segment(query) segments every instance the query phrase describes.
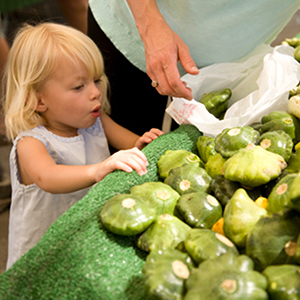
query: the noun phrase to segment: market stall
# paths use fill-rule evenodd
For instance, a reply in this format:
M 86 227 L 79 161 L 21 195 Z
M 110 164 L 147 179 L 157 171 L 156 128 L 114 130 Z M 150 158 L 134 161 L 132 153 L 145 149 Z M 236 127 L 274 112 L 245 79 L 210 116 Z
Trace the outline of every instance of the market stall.
M 299 63 L 293 58 L 293 49 L 287 45 L 275 49 L 267 47 L 256 49 L 255 55 L 251 55 L 238 64 L 216 65 L 203 69 L 200 78 L 203 82 L 190 83 L 199 98 L 191 102 L 176 98 L 168 110 L 175 120 L 181 124 L 179 128 L 161 136 L 143 149 L 149 161 L 148 174 L 141 176 L 134 172 L 114 171 L 94 186 L 84 198 L 74 205 L 51 226 L 40 242 L 0 276 L 0 299 L 144 299 L 151 299 L 151 293 L 165 299 L 195 299 L 196 294 L 210 295 L 214 293 L 225 293 L 215 299 L 227 299 L 228 294 L 240 293 L 239 299 L 278 299 L 275 293 L 300 294 L 299 272 L 300 254 L 299 227 L 300 223 L 298 186 L 300 165 L 300 119 L 288 110 L 288 104 L 292 97 L 291 90 L 298 85 L 300 77 Z M 114 228 L 114 224 L 104 221 L 103 208 L 115 195 L 132 193 L 132 188 L 148 182 L 163 182 L 168 184 L 179 193 L 181 202 L 192 200 L 182 199 L 191 185 L 177 185 L 170 179 L 172 169 L 162 174 L 162 164 L 158 163 L 163 156 L 175 150 L 185 150 L 194 157 L 199 155 L 199 160 L 187 160 L 186 164 L 204 170 L 206 178 L 201 191 L 209 194 L 212 205 L 222 207 L 220 216 L 208 225 L 187 220 L 186 206 L 182 204 L 176 206 L 180 213 L 174 211 L 174 215 L 189 224 L 187 235 L 171 247 L 170 258 L 176 252 L 179 259 L 170 259 L 169 266 L 176 262 L 176 270 L 169 273 L 179 281 L 166 280 L 155 268 L 163 265 L 167 259 L 160 261 L 166 248 L 159 249 L 155 243 L 139 242 L 138 237 L 153 224 L 155 219 L 161 217 L 158 212 L 142 231 L 128 234 Z M 204 104 L 200 101 L 203 96 L 221 88 L 231 90 L 234 95 L 227 111 L 220 119 L 207 112 Z M 286 140 L 284 146 L 266 149 L 262 135 L 274 131 Z M 220 275 L 230 276 L 214 286 L 213 280 Z M 222 216 L 224 224 L 219 227 L 215 225 Z M 267 199 L 267 206 L 255 200 Z M 278 282 L 282 283 L 281 293 L 276 288 Z M 273 274 L 283 274 L 283 278 L 274 278 Z M 199 143 L 203 136 L 207 137 L 204 144 Z M 169 298 L 163 294 L 174 290 Z M 174 159 L 166 165 L 177 165 Z M 205 250 L 203 245 L 215 245 Z M 194 239 L 203 240 L 198 246 Z M 288 283 L 289 276 L 293 276 L 293 281 Z M 271 269 L 279 265 L 282 269 Z M 156 266 L 151 266 L 151 262 L 156 262 Z M 216 253 L 215 248 L 223 249 Z M 155 283 L 157 277 L 162 280 Z M 223 78 L 219 68 L 223 70 Z

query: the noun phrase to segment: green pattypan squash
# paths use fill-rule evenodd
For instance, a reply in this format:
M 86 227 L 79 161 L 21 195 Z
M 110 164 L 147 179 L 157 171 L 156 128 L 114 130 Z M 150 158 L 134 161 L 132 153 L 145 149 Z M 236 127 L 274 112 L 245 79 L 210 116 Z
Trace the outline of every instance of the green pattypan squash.
M 207 173 L 205 169 L 198 166 L 194 164 L 184 164 L 184 165 L 174 168 L 169 172 L 169 176 L 163 182 L 169 185 L 181 195 L 188 193 L 194 192 L 201 191 L 207 192 L 209 189 L 211 178 Z
M 224 164 L 226 161 L 226 160 L 220 153 L 216 153 L 213 155 L 209 156 L 208 160 L 204 167 L 206 171 L 211 178 L 214 178 L 219 175 L 223 175 L 224 173 Z
M 206 94 L 203 94 L 199 102 L 203 104 L 207 110 L 217 118 L 219 118 L 224 114 L 227 109 L 228 105 L 228 101 L 230 98 L 232 94 L 231 90 L 228 88 L 227 88 L 217 91 L 213 91 Z
M 205 163 L 208 161 L 208 158 L 216 153 L 215 148 L 215 140 L 213 137 L 205 136 L 200 136 L 197 141 L 196 144 L 197 149 L 201 160 Z
M 187 254 L 175 249 L 168 249 L 160 251 L 153 251 L 147 256 L 146 261 L 143 267 L 143 275 L 144 281 L 148 294 L 156 299 L 167 300 L 182 300 L 185 292 L 185 284 L 186 280 L 190 275 L 191 271 L 194 267 L 192 260 Z
M 228 252 L 214 259 L 207 260 L 201 263 L 197 269 L 190 275 L 186 282 L 187 292 L 184 300 L 211 300 L 215 299 L 222 300 L 268 300 L 268 295 L 266 290 L 268 283 L 267 278 L 263 275 L 253 269 L 254 263 L 247 255 L 238 255 Z
M 258 144 L 259 145 L 263 148 L 271 152 L 276 153 L 282 156 L 285 160 L 286 161 L 288 161 L 292 153 L 293 147 L 293 143 L 292 138 L 288 134 L 281 130 L 277 130 L 279 131 L 269 131 L 262 134 L 259 139 Z
M 227 160 L 224 164 L 224 176 L 226 179 L 239 182 L 245 186 L 250 187 L 256 187 L 267 183 L 271 180 L 277 178 L 281 173 L 281 172 L 287 165 L 283 157 L 279 155 L 266 150 L 261 147 L 250 144 L 247 148 L 241 149 L 234 155 Z
M 288 161 L 288 164 L 285 170 L 289 173 L 296 173 L 300 171 L 300 148 L 296 149 L 295 151 L 294 153 L 293 151 Z
M 158 181 L 159 182 L 146 182 L 140 185 L 133 186 L 130 190 L 130 193 L 142 199 L 149 207 L 155 209 L 156 215 L 169 214 L 174 214 L 174 210 L 177 202 L 180 196 L 177 192 L 168 185 Z
M 195 164 L 198 166 L 204 166 L 204 164 L 201 160 L 199 156 L 189 151 L 181 149 L 177 150 L 168 150 L 161 156 L 160 157 L 157 163 L 159 176 L 163 179 L 167 178 L 171 169 L 178 167 L 184 164 Z
M 300 188 L 299 190 L 300 182 L 300 173 L 293 173 L 287 175 L 280 179 L 278 183 L 274 186 L 270 193 L 268 197 L 268 205 L 267 210 L 271 213 L 279 213 L 286 209 L 294 209 L 300 212 Z
M 249 197 L 247 193 L 244 189 L 240 188 L 234 194 L 230 200 L 225 207 L 224 214 L 224 222 L 223 229 L 225 234 L 237 247 L 241 248 L 245 247 L 247 237 L 249 233 L 260 218 L 267 215 L 267 210 L 259 206 Z
M 227 179 L 225 179 L 223 175 L 219 175 L 212 179 L 211 184 L 211 190 L 216 198 L 217 198 L 223 207 L 226 205 L 235 192 L 236 190 L 240 188 L 240 184 L 237 182 L 232 181 Z
M 269 266 L 261 273 L 266 276 L 269 282 L 267 290 L 269 294 L 271 300 L 300 300 L 300 265 L 282 264 L 284 265 L 273 266 Z
M 187 224 L 176 217 L 168 214 L 157 216 L 155 220 L 139 237 L 137 242 L 137 246 L 141 249 L 148 252 L 155 250 L 161 250 L 171 248 L 175 248 L 184 241 L 188 233 L 192 229 Z
M 261 271 L 269 265 L 276 265 L 289 263 L 290 264 L 297 263 L 297 243 L 296 241 L 300 232 L 300 218 L 295 211 L 287 211 L 281 214 L 275 214 L 260 218 L 248 235 L 246 245 L 246 254 L 254 260 L 255 264 L 255 268 L 259 271 Z
M 211 228 L 222 216 L 222 207 L 216 198 L 209 194 L 205 192 L 199 191 L 201 192 L 196 192 L 182 195 L 179 199 L 176 206 L 181 215 L 183 216 L 186 223 L 192 227 L 201 228 Z
M 294 143 L 298 142 L 300 138 L 300 134 L 299 125 L 300 127 L 299 119 L 292 115 L 284 111 L 274 111 L 262 117 L 261 121 L 262 125 L 260 128 L 260 132 L 261 134 L 265 132 L 272 131 L 282 130 L 283 131 L 290 135 Z
M 258 140 L 260 135 L 258 131 L 249 126 L 242 127 L 227 128 L 217 135 L 215 139 L 215 150 L 219 153 L 225 158 L 228 158 L 232 156 L 236 153 L 241 149 L 246 147 L 250 144 L 256 144 Z
M 100 212 L 100 218 L 105 228 L 114 233 L 120 235 L 124 235 L 129 236 L 138 234 L 142 232 L 149 227 L 155 218 L 155 212 L 147 206 L 143 200 L 136 196 L 129 194 L 118 194 L 107 201 L 104 205 Z
M 224 254 L 225 253 L 230 252 L 236 255 L 239 253 L 236 247 L 228 238 L 223 235 L 213 231 L 210 229 L 206 229 L 194 228 L 189 231 L 186 238 L 184 242 L 185 249 L 187 252 L 193 259 L 197 264 L 201 263 L 206 260 L 215 258 Z

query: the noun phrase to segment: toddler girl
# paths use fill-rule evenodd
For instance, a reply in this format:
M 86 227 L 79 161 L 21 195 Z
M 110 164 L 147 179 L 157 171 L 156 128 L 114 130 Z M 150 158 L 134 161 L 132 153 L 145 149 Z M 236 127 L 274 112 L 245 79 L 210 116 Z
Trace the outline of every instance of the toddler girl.
M 8 137 L 14 141 L 10 157 L 12 190 L 12 199 L 10 211 L 9 244 L 7 268 L 38 242 L 51 224 L 73 204 L 85 196 L 90 187 L 114 170 L 120 169 L 130 173 L 133 169 L 141 175 L 146 174 L 148 161 L 140 149 L 163 133 L 158 129 L 152 129 L 140 137 L 117 124 L 108 116 L 109 104 L 106 96 L 108 83 L 104 71 L 103 59 L 96 45 L 86 35 L 68 26 L 50 23 L 45 23 L 34 26 L 27 25 L 22 28 L 16 37 L 9 54 L 5 78 L 6 92 L 4 107 L 5 113 L 5 123 Z M 108 143 L 119 151 L 110 156 Z

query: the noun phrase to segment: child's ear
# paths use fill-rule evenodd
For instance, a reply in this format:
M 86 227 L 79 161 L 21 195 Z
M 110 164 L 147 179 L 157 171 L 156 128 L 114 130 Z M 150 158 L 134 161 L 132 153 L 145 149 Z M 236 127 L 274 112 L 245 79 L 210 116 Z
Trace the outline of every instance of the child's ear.
M 47 106 L 46 105 L 40 96 L 37 93 L 38 102 L 37 100 L 37 105 L 35 111 L 40 112 L 45 112 L 47 110 Z

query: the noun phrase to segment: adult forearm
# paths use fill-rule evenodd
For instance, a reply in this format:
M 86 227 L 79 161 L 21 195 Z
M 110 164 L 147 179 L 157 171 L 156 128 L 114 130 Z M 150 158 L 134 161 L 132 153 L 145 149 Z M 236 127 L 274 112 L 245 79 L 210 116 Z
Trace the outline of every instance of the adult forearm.
M 130 8 L 132 13 L 135 20 L 136 25 L 139 31 L 139 32 L 142 39 L 143 41 L 147 35 L 148 28 L 156 24 L 162 23 L 166 24 L 164 19 L 161 13 L 160 12 L 156 2 L 156 0 L 145 0 L 141 1 L 131 0 L 127 0 L 127 2 Z
M 191 89 L 180 79 L 180 74 L 177 65 L 179 61 L 185 70 L 189 74 L 196 75 L 199 71 L 190 54 L 188 47 L 177 33 L 173 31 L 164 18 L 159 9 L 155 0 L 145 0 L 141 1 L 131 0 L 127 0 L 129 6 L 134 17 L 137 29 L 144 44 L 145 52 L 147 74 L 151 80 L 156 82 L 155 87 L 160 94 L 175 97 L 181 97 L 191 100 L 193 97 Z
M 87 15 L 88 17 L 88 0 L 58 0 L 63 13 L 69 25 L 81 31 L 86 34 L 87 34 L 88 26 Z

